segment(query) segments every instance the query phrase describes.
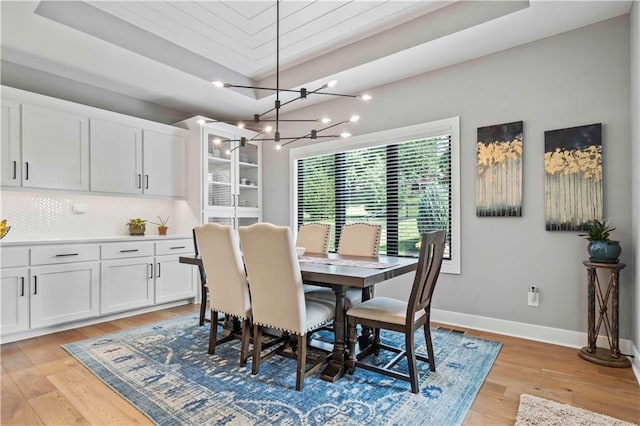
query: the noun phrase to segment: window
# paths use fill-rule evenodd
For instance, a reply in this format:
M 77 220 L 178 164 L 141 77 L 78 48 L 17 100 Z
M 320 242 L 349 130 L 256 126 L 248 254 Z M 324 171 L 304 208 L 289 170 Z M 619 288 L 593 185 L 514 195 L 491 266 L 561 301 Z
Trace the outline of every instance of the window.
M 450 119 L 356 137 L 347 141 L 341 140 L 291 149 L 291 154 L 294 182 L 293 216 L 295 229 L 304 223 L 315 222 L 329 223 L 334 226 L 329 250 L 335 250 L 343 224 L 362 221 L 383 225 L 380 253 L 397 256 L 417 256 L 421 233 L 437 229 L 447 229 L 447 242 L 442 272 L 460 273 L 459 224 L 459 163 L 458 159 L 459 131 L 459 118 Z

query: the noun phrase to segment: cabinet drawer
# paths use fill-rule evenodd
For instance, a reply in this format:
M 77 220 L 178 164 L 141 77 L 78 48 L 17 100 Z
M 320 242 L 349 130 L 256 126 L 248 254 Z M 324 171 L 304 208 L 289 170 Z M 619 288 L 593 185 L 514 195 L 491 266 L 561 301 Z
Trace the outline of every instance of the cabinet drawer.
M 39 265 L 89 261 L 99 259 L 99 246 L 95 244 L 93 245 L 65 245 L 39 246 L 31 248 L 31 265 Z
M 175 240 L 156 242 L 155 245 L 155 255 L 161 255 L 194 253 L 193 239 L 181 239 L 179 240 Z
M 29 249 L 26 247 L 9 247 L 5 248 L 3 247 L 0 251 L 1 262 L 1 266 L 4 268 L 22 266 L 27 266 L 29 263 Z
M 152 242 L 139 241 L 141 242 L 128 242 L 116 243 L 102 244 L 101 249 L 101 255 L 102 259 L 114 259 L 129 258 L 147 256 L 153 256 L 154 252 L 154 246 Z

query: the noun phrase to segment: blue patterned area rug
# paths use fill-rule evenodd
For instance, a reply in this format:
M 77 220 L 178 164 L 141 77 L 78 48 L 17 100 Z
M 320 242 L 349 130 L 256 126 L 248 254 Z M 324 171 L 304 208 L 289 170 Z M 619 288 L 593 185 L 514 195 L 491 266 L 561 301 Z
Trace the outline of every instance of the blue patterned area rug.
M 432 330 L 437 372 L 430 372 L 427 363 L 418 362 L 420 377 L 420 394 L 411 394 L 409 383 L 361 369 L 332 383 L 319 379 L 319 372 L 307 378 L 302 391 L 295 391 L 295 360 L 277 355 L 261 364 L 259 375 L 251 376 L 251 360 L 244 369 L 238 366 L 239 341 L 229 342 L 218 347 L 215 355 L 207 355 L 209 325 L 199 328 L 196 314 L 165 321 L 62 346 L 103 381 L 159 425 L 274 425 L 456 425 L 461 423 L 500 351 L 500 343 L 439 330 Z M 401 334 L 383 332 L 380 336 L 384 342 L 398 345 L 405 341 Z M 426 353 L 423 333 L 415 332 L 419 353 Z M 406 370 L 406 363 L 400 363 L 397 368 Z

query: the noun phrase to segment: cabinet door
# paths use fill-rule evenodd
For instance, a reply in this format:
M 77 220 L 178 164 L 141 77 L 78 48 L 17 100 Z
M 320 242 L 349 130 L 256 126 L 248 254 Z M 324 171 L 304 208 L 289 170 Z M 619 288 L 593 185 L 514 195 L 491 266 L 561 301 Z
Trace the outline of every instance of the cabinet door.
M 155 283 L 156 289 L 156 303 L 163 303 L 182 299 L 186 299 L 195 297 L 195 268 L 191 265 L 179 263 L 178 256 L 161 256 L 156 258 L 155 273 L 156 279 Z
M 143 190 L 144 194 L 174 197 L 184 197 L 186 183 L 184 169 L 186 144 L 185 139 L 174 135 L 156 132 L 144 129 L 143 134 L 144 139 L 143 152 L 143 168 L 144 172 L 143 181 Z
M 22 104 L 22 111 L 22 182 L 24 187 L 32 187 L 77 190 L 89 190 L 89 156 L 88 123 L 87 117 L 60 111 Z
M 29 280 L 27 268 L 11 268 L 2 270 L 0 286 L 1 294 L 1 311 L 0 334 L 5 334 L 17 332 L 28 329 L 29 325 Z
M 154 261 L 153 257 L 103 261 L 101 267 L 101 292 L 100 313 L 104 314 L 132 309 L 152 305 L 154 301 L 153 277 L 154 273 Z
M 91 119 L 90 126 L 90 140 L 91 152 L 90 156 L 91 176 L 91 191 L 132 194 L 142 194 L 142 129 L 124 125 Z
M 87 262 L 83 263 L 46 266 L 32 268 L 30 292 L 31 308 L 31 328 L 43 327 L 97 316 L 99 312 L 98 298 L 99 294 L 99 262 Z
M 248 141 L 244 147 L 238 147 L 237 154 L 238 166 L 236 175 L 238 188 L 237 192 L 236 207 L 237 211 L 249 213 L 250 212 L 257 213 L 261 208 L 261 170 L 260 166 L 261 156 L 261 146 Z
M 205 199 L 204 205 L 206 209 L 219 208 L 226 208 L 233 210 L 235 203 L 236 190 L 235 177 L 235 153 L 230 152 L 233 147 L 228 143 L 220 141 L 233 137 L 231 136 L 205 131 L 206 143 L 206 162 L 205 191 L 204 195 Z
M 16 102 L 3 99 L 1 103 L 1 124 L 0 128 L 1 134 L 1 157 L 2 185 L 9 186 L 19 186 L 21 182 L 21 169 L 20 146 L 20 105 Z
M 218 223 L 216 224 L 231 226 L 235 228 L 235 217 L 233 211 L 229 212 L 225 211 L 216 211 L 212 212 L 205 212 L 203 216 L 203 223 Z

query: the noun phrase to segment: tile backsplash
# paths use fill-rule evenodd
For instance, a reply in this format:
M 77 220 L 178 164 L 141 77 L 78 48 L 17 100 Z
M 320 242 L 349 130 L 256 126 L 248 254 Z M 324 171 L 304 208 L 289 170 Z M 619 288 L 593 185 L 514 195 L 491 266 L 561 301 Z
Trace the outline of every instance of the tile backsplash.
M 38 240 L 111 237 L 128 235 L 127 221 L 131 218 L 139 217 L 154 222 L 158 222 L 158 216 L 165 218 L 169 216 L 169 233 L 187 234 L 193 225 L 186 216 L 188 209 L 184 201 L 166 199 L 99 196 L 84 194 L 45 192 L 7 191 L 3 190 L 0 195 L 0 216 L 7 220 L 12 229 L 2 241 L 25 241 Z M 147 225 L 146 234 L 151 235 L 157 234 L 156 225 Z M 74 205 L 86 206 L 86 213 L 74 213 Z

